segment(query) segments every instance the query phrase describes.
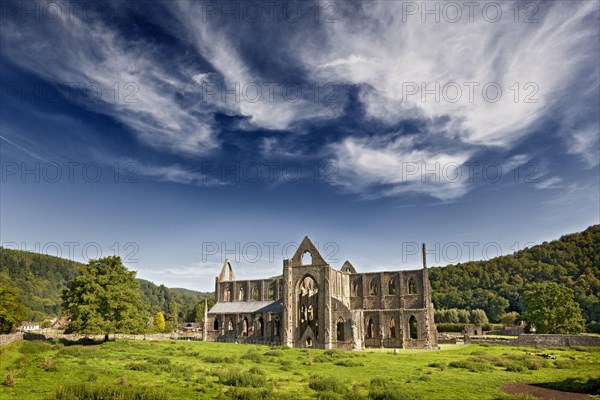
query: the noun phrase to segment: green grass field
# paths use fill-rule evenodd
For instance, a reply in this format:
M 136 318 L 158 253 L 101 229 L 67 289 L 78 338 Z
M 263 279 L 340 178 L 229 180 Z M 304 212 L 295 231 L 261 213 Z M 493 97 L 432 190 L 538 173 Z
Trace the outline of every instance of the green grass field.
M 261 346 L 178 341 L 119 341 L 93 345 L 68 345 L 39 342 L 19 342 L 0 348 L 1 376 L 0 399 L 131 399 L 144 400 L 167 399 L 370 399 L 526 399 L 502 394 L 501 385 L 507 382 L 547 383 L 557 388 L 570 386 L 596 394 L 600 380 L 600 348 L 562 348 L 540 349 L 503 346 L 462 345 L 444 346 L 438 351 L 401 350 L 396 354 L 388 350 L 352 352 L 273 348 Z M 555 356 L 556 360 L 547 360 L 538 353 L 547 353 Z

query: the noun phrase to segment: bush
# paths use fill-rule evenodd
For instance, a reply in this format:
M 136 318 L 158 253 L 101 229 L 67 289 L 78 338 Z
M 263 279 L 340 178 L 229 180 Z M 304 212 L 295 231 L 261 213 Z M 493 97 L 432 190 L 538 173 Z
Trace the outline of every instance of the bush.
M 20 349 L 21 354 L 34 355 L 39 354 L 39 353 L 50 350 L 53 346 L 43 341 L 24 341 Z
M 310 377 L 309 388 L 318 392 L 325 392 L 342 393 L 345 391 L 345 387 L 334 377 L 328 377 L 317 375 L 313 375 Z
M 433 368 L 437 368 L 441 370 L 442 371 L 446 369 L 446 364 L 443 362 L 436 362 L 438 363 L 433 362 L 429 364 L 429 367 Z
M 101 386 L 95 387 L 84 384 L 74 384 L 58 388 L 55 394 L 48 400 L 89 400 L 108 399 L 131 400 L 169 400 L 169 396 L 161 390 L 156 388 L 138 387 L 129 385 L 111 386 Z
M 226 363 L 233 363 L 236 361 L 236 357 L 230 356 L 212 356 L 208 355 L 210 356 L 205 356 L 203 359 L 204 362 L 211 363 L 215 363 L 219 364 Z
M 234 387 L 226 391 L 222 397 L 219 398 L 230 400 L 266 400 L 272 398 L 272 390 L 268 389 L 244 388 Z
M 97 356 L 97 352 L 96 348 L 87 348 L 81 345 L 74 345 L 70 346 L 66 346 L 59 350 L 57 354 L 59 356 L 65 356 L 78 358 L 85 359 L 95 358 Z
M 513 362 L 515 363 L 511 363 L 506 366 L 506 371 L 515 372 L 523 372 L 527 370 L 527 368 L 524 364 L 517 362 Z
M 280 350 L 274 349 L 272 349 L 264 353 L 265 356 L 276 357 L 280 357 L 284 355 L 284 352 Z
M 454 368 L 459 368 L 466 369 L 472 372 L 481 372 L 488 371 L 493 369 L 493 367 L 487 363 L 483 361 L 477 361 L 472 359 L 470 360 L 465 360 L 453 361 L 449 363 L 449 367 Z
M 370 385 L 369 390 L 369 399 L 376 400 L 416 400 L 421 398 L 416 395 L 411 395 L 403 393 L 399 387 L 393 383 L 383 378 L 373 378 Z
M 255 351 L 250 351 L 241 357 L 241 359 L 246 360 L 248 360 L 257 363 L 262 363 L 263 359 L 263 355 Z
M 7 373 L 3 382 L 3 385 L 11 388 L 15 386 L 16 384 L 16 380 L 13 374 L 11 373 Z
M 365 365 L 361 362 L 350 359 L 344 359 L 333 362 L 335 365 L 347 367 L 355 367 L 361 366 Z
M 267 381 L 263 374 L 257 369 L 253 369 L 247 372 L 236 369 L 225 369 L 216 373 L 219 380 L 219 382 L 225 385 L 239 387 L 252 387 L 256 388 L 265 386 Z
M 466 324 L 458 323 L 436 323 L 436 325 L 438 332 L 455 332 L 462 333 Z
M 53 359 L 50 357 L 45 357 L 41 364 L 41 368 L 45 370 L 46 371 L 54 371 L 56 370 L 56 366 L 53 363 Z

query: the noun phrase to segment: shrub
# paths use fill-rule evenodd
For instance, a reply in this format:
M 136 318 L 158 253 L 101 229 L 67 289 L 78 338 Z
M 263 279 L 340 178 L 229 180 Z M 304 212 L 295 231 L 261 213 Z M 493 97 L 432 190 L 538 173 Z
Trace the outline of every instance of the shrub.
M 345 387 L 334 377 L 328 377 L 317 375 L 313 375 L 310 377 L 309 388 L 319 392 L 325 392 L 342 393 L 345 391 Z
M 344 359 L 333 362 L 335 365 L 347 367 L 353 367 L 361 366 L 365 365 L 361 362 L 350 359 Z
M 554 361 L 556 368 L 561 369 L 571 369 L 575 368 L 575 362 L 571 360 L 558 360 Z
M 376 400 L 416 400 L 421 398 L 415 395 L 411 395 L 403 393 L 399 387 L 390 381 L 383 378 L 373 378 L 370 385 L 369 390 L 369 399 Z
M 86 359 L 95 358 L 97 354 L 96 348 L 87 348 L 80 345 L 74 345 L 72 346 L 67 346 L 59 350 L 57 354 L 59 356 L 75 357 L 77 358 Z
M 284 352 L 280 350 L 274 349 L 272 349 L 264 353 L 265 356 L 276 357 L 280 357 L 284 355 Z
M 169 396 L 161 390 L 156 388 L 142 387 L 138 387 L 129 385 L 113 386 L 100 386 L 96 387 L 83 384 L 74 384 L 63 387 L 59 387 L 55 393 L 49 400 L 85 400 L 108 399 L 131 400 L 169 400 Z
M 139 363 L 133 362 L 135 363 L 130 363 L 125 366 L 126 369 L 136 371 L 151 372 L 155 370 L 156 369 L 154 364 L 148 363 Z
M 490 370 L 494 368 L 488 364 L 484 362 L 477 361 L 471 360 L 460 360 L 458 361 L 453 361 L 449 363 L 449 367 L 454 368 L 461 368 L 466 369 L 472 372 L 482 372 Z
M 234 387 L 227 390 L 220 398 L 230 400 L 263 400 L 272 399 L 272 391 L 269 389 L 243 388 L 238 387 Z
M 446 367 L 446 364 L 443 362 L 433 362 L 429 364 L 429 367 L 433 368 L 437 368 L 443 371 Z
M 252 387 L 256 388 L 265 386 L 266 382 L 266 379 L 263 374 L 257 373 L 258 369 L 251 370 L 246 372 L 238 369 L 225 369 L 216 373 L 220 383 L 230 386 L 243 387 Z
M 527 370 L 527 368 L 524 364 L 517 362 L 513 362 L 515 363 L 511 363 L 506 366 L 506 371 L 515 372 L 523 372 Z
M 9 387 L 14 387 L 16 384 L 16 380 L 13 374 L 14 373 L 7 373 L 3 382 L 3 385 Z
M 241 357 L 241 359 L 246 360 L 248 360 L 257 363 L 262 363 L 263 359 L 263 355 L 255 351 L 250 351 Z
M 233 363 L 236 361 L 236 357 L 230 356 L 212 356 L 208 355 L 210 356 L 206 356 L 203 358 L 204 362 L 211 363 Z
M 43 341 L 24 341 L 20 349 L 21 354 L 34 355 L 39 354 L 39 353 L 50 350 L 53 346 Z
M 54 371 L 56 370 L 56 366 L 53 363 L 53 359 L 50 357 L 45 357 L 41 364 L 41 368 L 45 370 L 46 371 Z

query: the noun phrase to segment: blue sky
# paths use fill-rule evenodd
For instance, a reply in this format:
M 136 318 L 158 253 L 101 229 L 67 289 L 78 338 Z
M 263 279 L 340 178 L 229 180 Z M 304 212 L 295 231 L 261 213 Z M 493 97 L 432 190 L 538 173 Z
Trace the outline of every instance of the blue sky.
M 420 2 L 187 2 L 2 2 L 0 70 L 1 74 L 0 153 L 2 158 L 1 229 L 2 246 L 42 252 L 80 260 L 118 253 L 140 277 L 171 286 L 210 291 L 225 256 L 232 259 L 238 278 L 251 278 L 281 274 L 282 259 L 292 256 L 295 244 L 308 234 L 335 268 L 349 259 L 359 271 L 413 268 L 420 266 L 416 245 L 426 241 L 430 266 L 489 258 L 581 230 L 600 221 L 599 177 L 600 145 L 599 3 L 594 1 L 484 2 L 472 9 L 460 3 L 430 2 L 426 10 Z

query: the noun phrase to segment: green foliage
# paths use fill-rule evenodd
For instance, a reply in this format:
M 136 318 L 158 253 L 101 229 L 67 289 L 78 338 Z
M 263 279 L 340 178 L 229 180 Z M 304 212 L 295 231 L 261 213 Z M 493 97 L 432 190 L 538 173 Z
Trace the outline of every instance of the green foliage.
M 343 384 L 333 377 L 324 376 L 316 375 L 312 375 L 309 380 L 309 387 L 314 390 L 320 392 L 328 392 L 339 393 L 341 394 L 345 392 L 346 388 Z
M 157 312 L 154 318 L 154 326 L 158 332 L 164 332 L 165 330 L 165 321 L 163 313 L 159 311 L 160 312 Z
M 506 327 L 510 326 L 514 326 L 517 321 L 517 318 L 519 318 L 519 314 L 517 312 L 513 311 L 512 312 L 506 313 L 501 316 L 500 319 L 501 324 Z
M 25 309 L 18 299 L 17 294 L 17 290 L 7 287 L 0 287 L 0 333 L 11 333 L 27 315 Z
M 483 325 L 489 322 L 484 310 L 478 309 L 474 310 L 458 309 L 454 308 L 452 309 L 440 309 L 435 311 L 434 319 L 435 318 L 435 323 L 454 324 L 463 326 L 470 323 Z
M 535 325 L 537 333 L 581 333 L 584 329 L 584 322 L 579 304 L 574 299 L 573 291 L 566 286 L 551 282 L 544 282 L 530 285 L 524 296 L 526 306 L 526 310 L 523 315 L 524 320 L 530 325 Z
M 168 400 L 170 397 L 160 389 L 152 388 L 145 386 L 138 387 L 124 384 L 117 386 L 91 386 L 87 384 L 73 384 L 64 387 L 60 387 L 53 396 L 48 400 L 95 400 L 108 399 L 131 400 Z
M 369 399 L 376 400 L 414 400 L 422 398 L 416 394 L 410 394 L 406 393 L 396 384 L 387 379 L 383 378 L 375 378 L 371 380 L 369 390 Z
M 503 256 L 484 261 L 469 262 L 461 264 L 430 268 L 429 273 L 432 289 L 432 300 L 437 308 L 484 309 L 490 321 L 497 322 L 506 310 L 520 313 L 524 312 L 523 292 L 528 284 L 547 281 L 560 283 L 572 289 L 576 300 L 579 304 L 587 321 L 600 321 L 600 254 L 600 225 L 593 225 L 583 232 L 563 236 L 559 240 L 527 248 L 510 255 Z
M 77 262 L 57 257 L 32 252 L 8 249 L 0 247 L 0 285 L 18 289 L 18 301 L 25 307 L 26 315 L 19 320 L 41 321 L 48 316 L 58 316 L 62 314 L 62 293 L 67 286 L 67 282 L 77 276 L 83 265 Z M 178 309 L 177 321 L 194 321 L 196 317 L 191 317 L 195 308 L 201 305 L 203 314 L 204 299 L 208 298 L 209 308 L 215 304 L 212 294 L 177 288 L 173 289 L 168 288 L 163 285 L 158 286 L 148 281 L 138 279 L 142 295 L 142 299 L 151 316 L 161 311 L 166 314 L 170 300 Z
M 63 292 L 63 309 L 70 319 L 68 331 L 94 334 L 103 333 L 107 335 L 111 333 L 138 333 L 144 330 L 148 319 L 145 307 L 142 302 L 138 283 L 135 278 L 135 272 L 128 271 L 122 263 L 120 257 L 114 256 L 91 261 L 82 267 L 79 275 L 70 281 L 68 289 Z
M 488 323 L 488 319 L 486 314 L 484 310 L 478 309 L 476 309 L 471 311 L 470 319 L 472 323 L 478 325 L 482 325 Z
M 261 370 L 253 369 L 249 371 L 245 371 L 235 368 L 227 368 L 217 373 L 217 377 L 222 384 L 230 386 L 243 387 L 252 387 L 257 388 L 265 386 L 266 382 L 266 379 L 263 374 L 259 372 Z
M 525 380 L 534 384 L 560 381 L 573 377 L 584 386 L 592 386 L 595 378 L 600 349 L 587 347 L 576 348 L 536 349 L 497 345 L 486 347 L 476 345 L 442 346 L 442 350 L 434 351 L 401 350 L 392 357 L 389 350 L 374 349 L 362 352 L 311 349 L 308 356 L 302 349 L 281 349 L 281 356 L 264 356 L 265 352 L 273 350 L 266 346 L 203 342 L 155 341 L 122 340 L 87 346 L 46 345 L 31 348 L 23 341 L 0 347 L 0 381 L 12 373 L 17 386 L 11 388 L 0 385 L 0 398 L 39 400 L 53 399 L 58 388 L 76 382 L 88 383 L 87 389 L 109 387 L 113 389 L 149 387 L 159 387 L 173 399 L 306 399 L 310 398 L 343 400 L 394 399 L 492 399 L 500 395 L 502 383 Z M 240 358 L 250 349 L 264 354 L 262 364 L 255 364 L 245 360 L 239 365 Z M 39 368 L 45 358 L 51 358 L 58 368 L 57 372 L 46 372 Z M 340 360 L 360 361 L 365 367 L 349 368 L 335 365 Z M 321 357 L 330 361 L 304 365 L 304 359 Z M 451 362 L 467 362 L 467 368 L 447 367 Z M 319 392 L 309 388 L 312 374 L 323 378 L 312 384 Z M 549 353 L 557 359 L 549 361 L 537 353 Z M 220 358 L 220 363 L 207 362 L 203 357 Z M 77 355 L 68 353 L 72 348 Z
M 16 383 L 16 381 L 15 377 L 13 373 L 7 373 L 3 382 L 3 385 L 7 387 L 15 387 Z

